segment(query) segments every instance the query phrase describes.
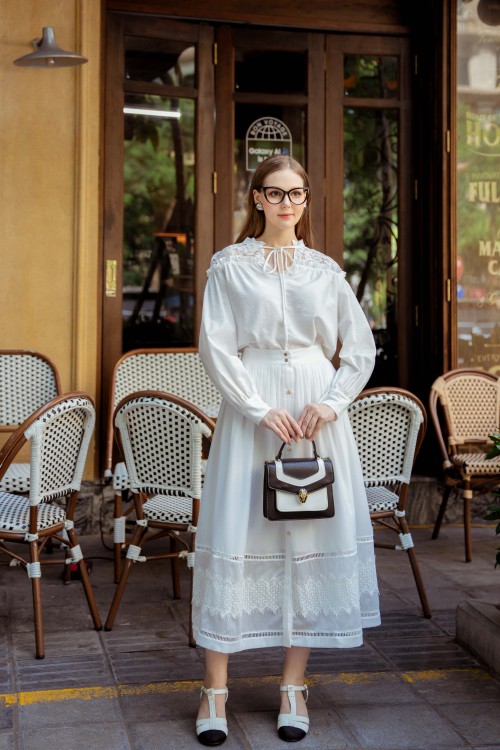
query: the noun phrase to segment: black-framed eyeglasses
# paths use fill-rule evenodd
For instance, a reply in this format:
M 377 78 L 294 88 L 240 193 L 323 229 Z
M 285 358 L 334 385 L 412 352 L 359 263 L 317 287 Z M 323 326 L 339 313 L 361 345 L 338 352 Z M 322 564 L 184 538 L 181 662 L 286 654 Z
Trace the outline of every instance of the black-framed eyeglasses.
M 287 195 L 290 201 L 290 202 L 297 205 L 303 204 L 307 199 L 309 191 L 309 187 L 301 187 L 293 188 L 287 191 L 273 186 L 266 186 L 259 189 L 263 192 L 264 196 L 268 203 L 276 205 L 282 202 Z

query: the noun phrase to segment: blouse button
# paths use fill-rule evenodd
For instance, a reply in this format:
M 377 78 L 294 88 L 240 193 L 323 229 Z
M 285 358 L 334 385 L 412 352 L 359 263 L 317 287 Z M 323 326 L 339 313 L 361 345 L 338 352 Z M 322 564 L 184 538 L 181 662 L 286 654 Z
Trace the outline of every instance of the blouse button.
M 287 389 L 287 394 L 289 395 L 293 394 L 292 393 L 291 389 Z

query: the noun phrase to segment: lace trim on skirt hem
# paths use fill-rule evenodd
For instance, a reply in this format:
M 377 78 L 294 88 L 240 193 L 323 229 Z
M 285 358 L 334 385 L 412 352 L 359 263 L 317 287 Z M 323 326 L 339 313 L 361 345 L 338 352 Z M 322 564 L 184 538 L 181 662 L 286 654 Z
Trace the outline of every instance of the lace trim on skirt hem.
M 197 544 L 196 548 L 198 552 L 205 552 L 209 554 L 214 558 L 219 559 L 237 562 L 254 561 L 278 561 L 286 559 L 286 553 L 275 553 L 262 555 L 256 554 L 250 554 L 238 555 L 223 552 L 206 545 Z M 294 562 L 304 562 L 315 559 L 331 559 L 352 557 L 359 553 L 357 549 L 349 549 L 337 552 L 314 552 L 296 555 L 292 558 Z M 357 544 L 368 544 L 373 546 L 373 536 L 366 536 L 356 538 Z
M 314 648 L 351 648 L 361 646 L 363 642 L 362 628 L 348 632 L 331 633 L 319 632 L 313 633 L 305 631 L 292 631 L 290 643 L 283 633 L 278 631 L 272 632 L 253 633 L 243 634 L 239 637 L 232 639 L 203 631 L 194 633 L 195 639 L 198 646 L 222 653 L 234 653 L 251 649 L 272 648 L 290 646 L 296 646 Z

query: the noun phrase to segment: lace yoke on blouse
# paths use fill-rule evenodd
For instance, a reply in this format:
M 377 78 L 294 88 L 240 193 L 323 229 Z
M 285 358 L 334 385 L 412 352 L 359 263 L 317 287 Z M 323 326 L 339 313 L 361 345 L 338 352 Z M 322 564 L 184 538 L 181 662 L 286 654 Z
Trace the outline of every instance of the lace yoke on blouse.
M 302 240 L 295 241 L 289 246 L 270 248 L 262 241 L 247 237 L 243 242 L 230 245 L 214 254 L 207 274 L 233 263 L 255 264 L 268 273 L 279 272 L 283 269 L 285 273 L 295 273 L 301 268 L 305 267 L 329 270 L 345 276 L 345 272 L 341 268 L 333 259 L 321 252 L 307 247 Z

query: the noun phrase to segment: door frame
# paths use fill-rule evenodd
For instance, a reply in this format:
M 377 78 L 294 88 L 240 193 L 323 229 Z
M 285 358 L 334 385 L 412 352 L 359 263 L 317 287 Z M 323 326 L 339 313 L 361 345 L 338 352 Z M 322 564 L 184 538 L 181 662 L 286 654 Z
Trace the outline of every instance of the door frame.
M 306 140 L 307 168 L 314 193 L 314 224 L 318 247 L 325 247 L 324 225 L 325 221 L 324 189 L 325 165 L 323 154 L 325 135 L 325 37 L 324 33 L 293 30 L 244 29 L 230 26 L 222 26 L 217 31 L 216 38 L 218 53 L 218 62 L 216 70 L 216 106 L 217 118 L 215 160 L 218 188 L 215 205 L 215 246 L 219 249 L 233 242 L 232 232 L 234 204 L 233 183 L 234 156 L 232 148 L 227 145 L 235 143 L 235 104 L 240 102 L 255 104 L 288 104 L 307 107 Z M 252 50 L 288 50 L 308 53 L 307 82 L 307 94 L 242 93 L 235 91 L 234 68 L 234 48 Z
M 332 254 L 339 264 L 343 267 L 343 247 L 344 211 L 343 180 L 335 179 L 335 174 L 344 174 L 344 139 L 338 136 L 343 133 L 343 115 L 345 107 L 395 109 L 399 112 L 398 133 L 398 252 L 397 323 L 398 386 L 409 388 L 410 382 L 412 351 L 411 342 L 418 327 L 418 271 L 413 254 L 412 227 L 413 203 L 415 199 L 412 154 L 410 55 L 410 43 L 406 37 L 392 37 L 341 35 L 327 35 L 327 67 L 326 118 L 328 125 L 326 132 L 326 175 L 325 188 L 329 206 L 326 211 L 326 238 L 335 250 Z M 343 81 L 343 55 L 348 54 L 397 56 L 399 60 L 399 97 L 380 99 L 345 95 Z
M 123 238 L 123 168 L 124 149 L 122 113 L 125 91 L 147 93 L 151 85 L 124 81 L 124 35 L 192 41 L 197 47 L 196 127 L 195 309 L 195 338 L 199 328 L 206 273 L 213 252 L 232 242 L 234 109 L 237 101 L 270 102 L 269 95 L 240 93 L 234 90 L 234 45 L 246 48 L 308 50 L 307 93 L 301 96 L 289 95 L 288 99 L 307 108 L 306 143 L 307 167 L 314 190 L 314 223 L 319 247 L 343 266 L 343 180 L 337 177 L 343 173 L 343 109 L 346 105 L 387 107 L 399 109 L 398 194 L 399 198 L 398 257 L 398 327 L 399 385 L 408 386 L 410 369 L 412 331 L 418 324 L 418 288 L 414 271 L 417 264 L 412 258 L 413 166 L 411 162 L 411 138 L 409 39 L 403 36 L 363 36 L 331 32 L 246 28 L 192 21 L 184 22 L 162 17 L 107 12 L 106 16 L 103 186 L 104 190 L 103 228 L 102 379 L 103 401 L 106 409 L 113 366 L 121 355 L 122 310 L 121 305 Z M 400 93 L 398 99 L 377 100 L 345 98 L 343 84 L 343 53 L 397 55 L 400 59 Z M 109 260 L 115 264 L 115 297 L 111 288 L 106 295 L 106 268 Z M 287 95 L 278 95 L 272 99 L 286 101 Z M 178 89 L 169 95 L 182 95 Z
M 185 23 L 165 18 L 155 18 L 145 15 L 131 15 L 108 12 L 106 16 L 105 55 L 105 73 L 103 183 L 103 217 L 101 375 L 103 414 L 107 414 L 113 367 L 122 354 L 123 227 L 124 210 L 123 205 L 124 126 L 123 113 L 125 93 L 151 93 L 172 96 L 183 96 L 187 93 L 180 87 L 126 81 L 123 74 L 125 67 L 125 36 L 136 36 L 192 42 L 196 47 L 196 61 L 197 79 L 194 91 L 188 93 L 196 102 L 195 146 L 196 150 L 195 175 L 195 222 L 194 315 L 195 345 L 201 317 L 202 300 L 207 268 L 214 250 L 214 199 L 212 187 L 212 177 L 214 166 L 214 122 L 213 113 L 214 91 L 213 27 L 203 23 Z M 107 422 L 103 418 L 104 429 Z

